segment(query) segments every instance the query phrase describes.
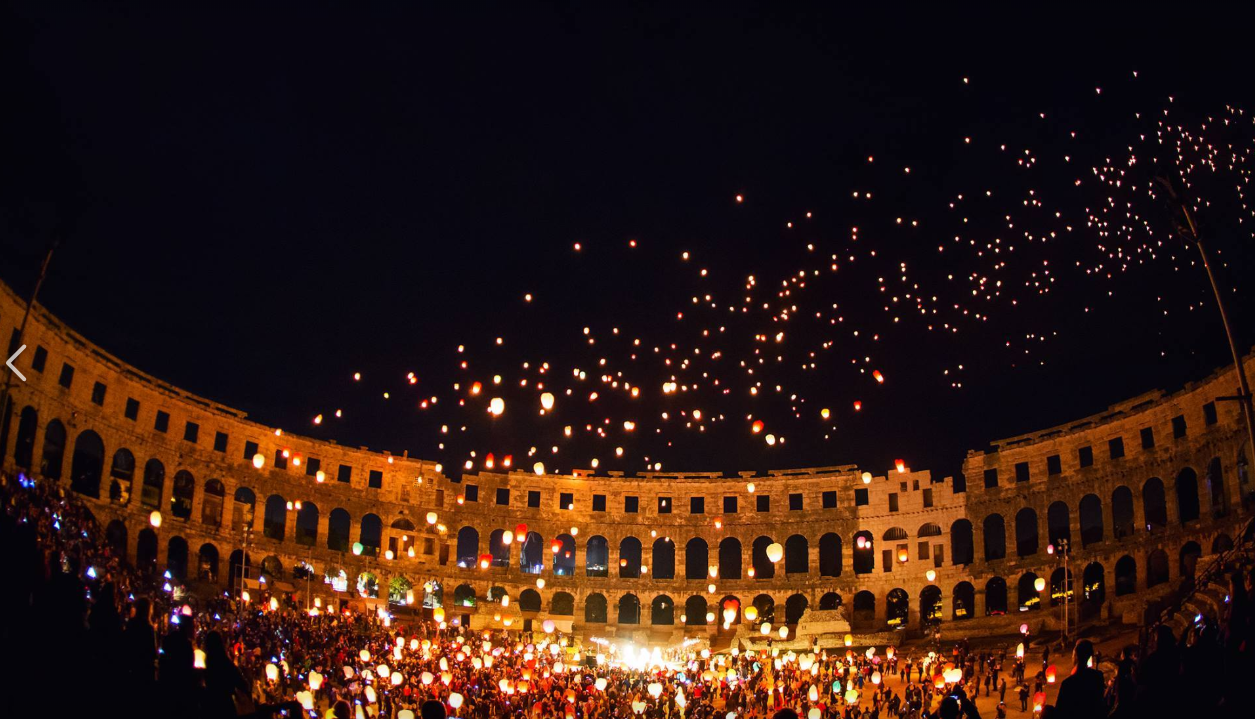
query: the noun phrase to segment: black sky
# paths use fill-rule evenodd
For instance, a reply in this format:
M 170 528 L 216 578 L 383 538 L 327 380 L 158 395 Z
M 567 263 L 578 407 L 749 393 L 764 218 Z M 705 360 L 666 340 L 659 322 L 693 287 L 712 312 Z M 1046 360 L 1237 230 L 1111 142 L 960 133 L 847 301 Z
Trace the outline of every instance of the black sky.
M 619 326 L 659 338 L 679 335 L 666 321 L 695 292 L 692 271 L 675 257 L 691 249 L 717 277 L 782 277 L 799 259 L 799 238 L 780 231 L 784 222 L 815 210 L 814 238 L 838 237 L 851 221 L 849 188 L 876 187 L 887 213 L 935 212 L 952 188 L 1003 181 L 955 147 L 962 135 L 1040 148 L 1054 143 L 1035 115 L 1083 128 L 1089 151 L 1118 145 L 1131 111 L 1152 111 L 1166 94 L 1202 113 L 1251 100 L 1250 54 L 1227 10 L 1129 20 L 1130 11 L 1077 9 L 901 11 L 883 16 L 761 7 L 543 9 L 515 5 L 449 14 L 375 6 L 153 7 L 39 2 L 8 5 L 2 17 L 5 176 L 0 204 L 0 278 L 26 294 L 48 241 L 62 240 L 41 300 L 82 334 L 147 372 L 296 432 L 456 462 L 468 447 L 516 452 L 550 441 L 525 421 L 514 420 L 439 454 L 431 416 L 417 412 L 404 373 L 418 371 L 421 394 L 449 395 L 459 342 L 488 353 L 493 336 L 507 335 L 509 350 L 482 363 L 505 373 L 524 359 L 586 364 L 579 328 Z M 940 472 L 954 472 L 965 451 L 993 439 L 1063 422 L 1154 387 L 1173 388 L 1227 361 L 1212 314 L 1162 319 L 1148 303 L 1165 294 L 1184 304 L 1206 298 L 1203 277 L 1164 269 L 1125 282 L 1119 300 L 1095 304 L 1106 290 L 1068 274 L 1050 304 L 1013 313 L 952 343 L 907 328 L 885 336 L 876 361 L 893 380 L 872 391 L 839 362 L 796 382 L 842 409 L 839 430 L 826 443 L 814 429 L 789 427 L 790 446 L 766 453 L 735 417 L 709 437 L 677 434 L 674 447 L 639 446 L 672 469 L 742 469 L 856 462 L 882 469 L 897 456 Z M 1061 333 L 1026 361 L 998 349 L 1020 327 Z M 926 265 L 932 240 L 891 244 L 894 256 Z M 965 360 L 972 368 L 963 391 L 949 389 L 939 370 Z M 882 322 L 877 304 L 845 296 L 849 317 Z M 1232 308 L 1246 347 L 1251 303 L 1238 291 Z M 341 407 L 347 419 L 313 428 L 309 417 Z M 1236 244 L 1226 278 L 1250 267 Z M 1111 103 L 1094 105 L 1098 85 L 1111 86 Z M 850 398 L 867 399 L 867 411 L 849 416 Z M 908 184 L 889 168 L 917 167 Z M 720 407 L 730 415 L 750 411 L 729 400 Z M 607 457 L 604 448 L 569 454 Z

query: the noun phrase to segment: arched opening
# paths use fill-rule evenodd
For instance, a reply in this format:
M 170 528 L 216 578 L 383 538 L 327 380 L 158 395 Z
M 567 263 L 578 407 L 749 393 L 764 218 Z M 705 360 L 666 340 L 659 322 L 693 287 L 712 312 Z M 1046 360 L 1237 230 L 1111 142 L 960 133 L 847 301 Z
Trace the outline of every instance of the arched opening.
M 1119 539 L 1133 535 L 1134 529 L 1134 511 L 1133 496 L 1131 490 L 1125 486 L 1119 486 L 1112 492 L 1112 512 L 1113 534 L 1114 538 Z
M 792 595 L 786 600 L 785 615 L 785 624 L 792 626 L 797 625 L 808 607 L 808 599 L 802 594 L 798 593 Z
M 283 580 L 286 575 L 284 566 L 281 560 L 275 555 L 268 555 L 262 561 L 260 569 L 260 575 L 268 583 L 272 583 Z
M 252 575 L 252 565 L 251 556 L 246 554 L 241 550 L 236 549 L 229 556 L 228 563 L 229 581 L 232 594 L 238 594 L 239 589 L 243 586 L 243 579 Z
M 14 452 L 15 465 L 29 471 L 32 467 L 32 459 L 38 423 L 38 413 L 33 407 L 27 406 L 20 412 Z
M 319 510 L 315 503 L 308 501 L 303 501 L 297 513 L 295 527 L 295 540 L 298 545 L 312 547 L 316 546 L 319 520 Z
M 888 625 L 894 627 L 907 625 L 909 612 L 909 596 L 906 591 L 900 588 L 893 588 L 886 596 L 886 616 Z
M 1153 587 L 1168 581 L 1169 577 L 1169 564 L 1167 555 L 1165 551 L 1161 549 L 1155 549 L 1148 555 L 1147 562 L 1147 587 Z
M 135 459 L 130 450 L 125 448 L 121 448 L 115 452 L 111 463 L 110 474 L 111 479 L 109 491 L 109 498 L 111 502 L 122 504 L 128 503 L 131 494 L 135 468 Z
M 413 583 L 409 578 L 402 575 L 395 575 L 388 582 L 387 602 L 391 605 L 402 606 L 409 604 L 412 595 Z
M 885 531 L 882 538 L 886 541 L 902 541 L 906 540 L 908 536 L 904 528 L 894 526 Z
M 1178 474 L 1175 483 L 1175 489 L 1179 520 L 1182 525 L 1198 519 L 1200 514 L 1200 506 L 1197 477 L 1193 469 L 1186 467 Z
M 921 620 L 925 622 L 940 621 L 943 617 L 942 593 L 939 587 L 932 585 L 928 585 L 921 590 L 920 599 L 920 606 Z
M 434 609 L 438 607 L 443 608 L 444 604 L 443 599 L 443 585 L 440 581 L 434 580 L 429 580 L 423 584 L 422 607 L 426 609 Z
M 542 536 L 534 531 L 529 531 L 524 538 L 517 538 L 516 541 L 521 541 L 520 552 L 520 569 L 522 573 L 535 575 L 543 573 L 545 563 L 544 556 L 545 547 Z
M 127 551 L 128 547 L 127 543 L 128 533 L 125 524 L 120 520 L 115 519 L 109 522 L 106 528 L 105 535 L 106 544 L 110 549 L 114 557 L 125 559 L 127 556 Z
M 1008 608 L 1008 594 L 1006 581 L 1001 577 L 995 576 L 986 582 L 985 591 L 985 615 L 994 616 L 1005 615 Z
M 1095 610 L 1101 606 L 1105 600 L 1105 573 L 1103 565 L 1098 562 L 1090 562 L 1085 568 L 1082 575 L 1083 585 L 1083 593 L 1082 600 L 1085 604 L 1092 605 L 1090 611 Z
M 693 538 L 686 544 L 685 561 L 685 578 L 689 580 L 704 580 L 709 578 L 709 548 L 707 542 L 700 538 Z
M 155 573 L 157 569 L 158 539 L 156 533 L 150 528 L 145 528 L 139 532 L 136 559 L 136 567 L 142 572 L 149 574 Z
M 974 560 L 974 551 L 973 528 L 971 522 L 966 519 L 959 519 L 952 523 L 950 530 L 950 541 L 952 564 L 957 565 L 964 565 L 971 564 Z
M 347 510 L 340 508 L 334 508 L 329 515 L 327 538 L 327 547 L 335 551 L 345 552 L 349 550 L 351 535 L 351 518 Z
M 651 558 L 651 575 L 653 579 L 664 580 L 673 579 L 675 575 L 675 545 L 669 538 L 659 537 L 652 543 Z
M 358 541 L 363 545 L 362 556 L 378 556 L 382 538 L 382 522 L 379 516 L 372 513 L 368 513 L 361 518 Z
M 77 436 L 72 457 L 71 474 L 71 487 L 74 491 L 95 498 L 99 498 L 105 452 L 104 444 L 99 435 L 91 430 L 86 430 Z
M 1048 507 L 1047 516 L 1048 543 L 1061 547 L 1061 540 L 1066 540 L 1070 545 L 1071 541 L 1070 524 L 1070 509 L 1064 501 L 1055 501 Z
M 1167 527 L 1167 514 L 1164 485 L 1158 477 L 1152 477 L 1145 482 L 1142 489 L 1143 508 L 1146 525 L 1149 532 L 1161 531 Z
M 553 546 L 557 550 L 552 552 L 553 556 L 553 571 L 556 576 L 573 576 L 575 572 L 576 560 L 575 561 L 576 545 L 574 537 L 569 534 L 563 533 L 558 535 Z
M 635 625 L 640 623 L 640 602 L 636 595 L 628 593 L 622 596 L 619 601 L 618 606 L 618 618 L 617 623 L 623 625 Z
M 968 619 L 974 616 L 975 600 L 975 591 L 973 585 L 965 580 L 955 585 L 953 596 L 953 608 L 952 615 L 954 620 Z
M 770 537 L 760 536 L 755 539 L 752 545 L 751 552 L 752 568 L 755 579 L 764 580 L 774 578 L 774 563 L 768 558 L 767 549 L 774 542 Z
M 809 548 L 807 539 L 799 533 L 788 537 L 784 545 L 785 553 L 785 574 L 805 574 L 809 572 Z
M 225 487 L 219 479 L 209 479 L 206 483 L 203 491 L 204 495 L 202 502 L 202 523 L 208 526 L 215 527 L 221 527 L 225 493 Z
M 152 458 L 146 464 L 144 470 L 143 484 L 141 496 L 141 505 L 146 508 L 159 509 L 164 487 L 164 466 L 159 460 Z
M 641 571 L 642 544 L 636 537 L 627 537 L 620 541 L 619 556 L 619 578 L 624 579 L 640 579 Z
M 1229 507 L 1229 497 L 1219 457 L 1213 457 L 1208 464 L 1206 472 L 1206 480 L 1210 502 L 1212 518 L 1221 518 L 1227 516 Z
M 1040 592 L 1034 587 L 1038 577 L 1034 572 L 1026 572 L 1019 577 L 1017 595 L 1018 607 L 1020 611 L 1036 610 L 1041 608 Z
M 1184 579 L 1192 580 L 1194 579 L 1198 561 L 1202 554 L 1201 546 L 1196 541 L 1189 541 L 1182 546 L 1179 552 L 1179 570 L 1180 576 Z
M 537 613 L 541 611 L 542 605 L 542 600 L 540 595 L 535 589 L 527 588 L 522 591 L 519 596 L 519 606 L 521 611 L 525 613 Z
M 1057 606 L 1064 602 L 1065 592 L 1067 597 L 1067 602 L 1075 602 L 1074 596 L 1073 577 L 1070 570 L 1068 571 L 1065 578 L 1065 571 L 1063 567 L 1058 567 L 1052 572 L 1049 583 L 1050 597 L 1050 606 Z
M 359 596 L 367 598 L 378 598 L 379 593 L 378 578 L 374 573 L 365 570 L 358 575 L 355 585 Z
M 1036 511 L 1027 507 L 1020 510 L 1016 516 L 1016 547 L 1018 556 L 1030 556 L 1036 554 L 1038 550 L 1038 527 Z
M 414 546 L 415 536 L 417 532 L 415 524 L 406 516 L 399 516 L 393 520 L 389 526 L 387 541 L 388 551 L 391 551 L 394 558 L 410 557 L 417 555 Z M 447 552 L 445 558 L 447 563 Z
M 1102 541 L 1104 532 L 1101 499 L 1095 494 L 1086 494 L 1079 503 L 1079 518 L 1082 547 L 1087 547 Z
M 570 593 L 559 591 L 554 594 L 551 603 L 550 613 L 559 616 L 574 616 L 574 597 Z
M 494 529 L 489 536 L 489 545 L 488 552 L 491 558 L 491 566 L 496 567 L 508 567 L 510 550 L 509 545 L 505 543 L 504 536 L 505 529 Z
M 723 580 L 738 580 L 742 578 L 742 546 L 738 539 L 731 537 L 727 537 L 720 541 L 718 552 L 719 572 L 719 578 Z
M 705 626 L 707 623 L 708 603 L 704 597 L 700 595 L 689 596 L 685 603 L 684 622 L 685 626 Z
M 217 549 L 213 544 L 205 543 L 200 548 L 198 552 L 198 566 L 197 577 L 199 581 L 217 584 L 218 581 L 219 565 L 219 553 Z
M 608 577 L 608 543 L 605 537 L 599 536 L 593 536 L 588 541 L 586 549 L 586 575 L 592 577 Z
M 852 603 L 851 624 L 856 627 L 866 627 L 874 624 L 876 599 L 873 593 L 863 589 L 854 595 Z
M 287 511 L 287 502 L 285 498 L 279 495 L 270 495 L 267 499 L 264 507 L 263 528 L 263 536 L 278 541 L 283 541 L 285 537 L 285 530 Z
M 752 600 L 752 604 L 755 608 L 758 614 L 758 621 L 763 622 L 774 622 L 775 618 L 774 614 L 775 604 L 774 600 L 770 595 L 764 594 L 759 594 Z
M 825 577 L 839 577 L 842 572 L 842 544 L 840 536 L 835 533 L 826 533 L 819 538 L 819 575 Z
M 461 584 L 455 587 L 453 602 L 453 606 L 458 607 L 471 608 L 476 606 L 477 600 L 474 588 L 467 584 Z
M 1234 546 L 1232 538 L 1227 534 L 1222 532 L 1216 535 L 1211 546 L 1211 554 L 1218 554 L 1229 551 Z
M 870 532 L 863 530 L 854 534 L 853 538 L 854 546 L 852 554 L 852 563 L 855 574 L 866 574 L 874 571 L 874 559 L 873 536 Z
M 46 427 L 41 462 L 40 474 L 49 479 L 61 479 L 63 462 L 67 440 L 66 430 L 62 422 L 54 418 Z
M 1125 596 L 1136 592 L 1136 561 L 1132 556 L 1124 555 L 1116 563 L 1115 568 L 1116 596 Z
M 191 518 L 195 487 L 195 481 L 193 475 L 186 470 L 180 470 L 175 476 L 172 485 L 172 492 L 170 500 L 170 512 L 176 519 L 187 520 Z
M 463 568 L 473 568 L 477 566 L 479 551 L 479 533 L 474 527 L 464 526 L 457 532 L 456 553 L 456 565 Z
M 246 487 L 238 487 L 233 496 L 232 525 L 233 531 L 237 533 L 245 527 L 252 527 L 254 523 L 255 506 L 256 500 L 254 492 Z
M 585 608 L 584 621 L 590 623 L 607 623 L 607 600 L 601 593 L 595 593 L 588 596 L 585 602 Z
M 170 539 L 167 544 L 167 569 L 173 578 L 182 581 L 186 579 L 188 566 L 189 549 L 187 541 L 178 535 Z
M 741 605 L 739 598 L 730 595 L 725 597 L 718 603 L 719 613 L 718 621 L 721 622 L 720 628 L 729 629 L 740 624 L 742 620 Z M 727 618 L 731 615 L 731 619 Z
M 673 625 L 675 621 L 674 612 L 674 603 L 668 595 L 658 595 L 652 600 L 651 607 L 651 625 Z
M 983 523 L 984 547 L 984 555 L 985 561 L 999 560 L 1006 557 L 1006 542 L 1005 523 L 1001 515 L 995 513 L 987 516 Z
M 839 609 L 842 605 L 842 598 L 840 594 L 835 592 L 828 592 L 821 596 L 818 607 L 820 611 L 831 611 Z

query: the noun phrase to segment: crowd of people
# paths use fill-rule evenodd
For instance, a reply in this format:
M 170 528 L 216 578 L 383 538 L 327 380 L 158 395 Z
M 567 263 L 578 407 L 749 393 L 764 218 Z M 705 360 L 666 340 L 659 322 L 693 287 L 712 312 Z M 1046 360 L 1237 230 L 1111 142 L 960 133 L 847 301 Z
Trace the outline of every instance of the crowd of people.
M 1141 658 L 1132 646 L 1115 659 L 1109 677 L 1097 669 L 1104 661 L 1085 640 L 1075 644 L 1072 673 L 1064 678 L 1054 707 L 1043 703 L 1051 648 L 1033 649 L 1031 662 L 1011 649 L 972 649 L 965 641 L 945 650 L 814 648 L 814 652 L 711 652 L 681 647 L 668 654 L 640 657 L 629 650 L 553 633 L 510 631 L 475 632 L 430 621 L 389 621 L 373 612 L 310 612 L 289 602 L 243 602 L 219 592 L 205 597 L 177 591 L 165 576 L 142 574 L 113 553 L 88 509 L 58 483 L 21 476 L 0 476 L 2 566 L 7 585 L 1 594 L 0 635 L 9 654 L 5 716 L 81 715 L 206 718 L 287 716 L 399 719 L 455 716 L 488 719 L 515 717 L 758 719 L 796 716 L 826 719 L 978 717 L 975 699 L 997 695 L 996 717 L 1038 714 L 1051 717 L 1176 716 L 1194 705 L 1229 714 L 1251 707 L 1242 679 L 1251 676 L 1251 568 L 1233 567 L 1225 615 L 1199 618 L 1183 638 L 1160 626 L 1154 650 Z

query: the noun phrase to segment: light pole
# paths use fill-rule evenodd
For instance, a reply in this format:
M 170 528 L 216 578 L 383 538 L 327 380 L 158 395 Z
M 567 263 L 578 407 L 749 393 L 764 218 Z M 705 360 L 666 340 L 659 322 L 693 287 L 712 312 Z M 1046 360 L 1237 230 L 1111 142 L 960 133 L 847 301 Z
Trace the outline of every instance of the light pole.
M 1066 644 L 1069 627 L 1069 611 L 1068 606 L 1071 587 L 1071 578 L 1069 566 L 1069 555 L 1070 543 L 1067 538 L 1056 539 L 1054 544 L 1048 545 L 1048 554 L 1060 554 L 1064 572 L 1063 587 L 1063 602 L 1062 611 L 1063 623 L 1062 638 Z
M 253 528 L 251 525 L 244 525 L 241 529 L 243 547 L 240 565 L 240 591 L 239 595 L 242 600 L 245 589 L 245 584 L 248 572 L 248 552 L 252 542 Z

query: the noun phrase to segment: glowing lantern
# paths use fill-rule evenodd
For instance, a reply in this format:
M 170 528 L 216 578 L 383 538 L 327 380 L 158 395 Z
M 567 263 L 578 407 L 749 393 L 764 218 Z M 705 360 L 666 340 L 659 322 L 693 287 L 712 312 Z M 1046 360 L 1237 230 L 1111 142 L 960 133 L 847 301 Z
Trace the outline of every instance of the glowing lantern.
M 1039 577 L 1034 581 L 1034 585 L 1035 590 L 1039 592 L 1045 589 L 1046 583 L 1045 578 Z
M 265 668 L 265 673 L 268 681 L 272 683 L 277 682 L 279 675 L 279 667 L 273 663 L 268 663 Z
M 870 484 L 872 480 L 873 476 L 870 472 L 864 471 L 861 475 L 861 479 L 864 484 Z
M 556 627 L 555 622 L 551 619 L 546 619 L 542 624 L 542 628 L 544 632 L 550 634 L 554 632 Z
M 820 412 L 821 418 L 825 420 L 829 419 L 830 415 L 830 410 L 827 408 L 823 408 Z
M 420 680 L 423 685 L 431 685 L 434 680 L 434 676 L 431 672 L 424 671 L 420 676 Z
M 647 688 L 648 693 L 654 698 L 657 699 L 661 695 L 663 688 L 661 684 L 657 682 L 651 682 Z
M 318 470 L 315 475 L 317 483 L 324 483 L 326 477 L 325 472 L 321 470 Z
M 1017 645 L 1016 652 L 1016 658 L 1024 658 L 1024 645 L 1022 642 Z
M 844 697 L 847 704 L 856 704 L 859 699 L 859 693 L 856 689 L 850 688 L 845 693 Z
M 355 542 L 352 546 L 352 553 L 356 556 L 360 556 L 364 550 L 364 545 L 360 542 Z
M 933 678 L 933 684 L 935 688 L 939 689 L 943 689 L 945 685 L 945 679 L 943 674 L 936 674 Z
M 779 629 L 778 633 L 781 639 L 787 639 L 788 635 L 788 627 L 782 625 Z
M 764 622 L 760 628 L 760 633 L 765 636 L 771 634 L 772 625 L 768 622 Z
M 279 606 L 278 599 L 274 597 L 270 597 L 269 606 L 272 612 L 278 610 Z
M 882 677 L 879 670 L 873 672 L 871 680 L 874 685 L 878 685 L 881 683 Z
M 892 646 L 887 646 L 886 649 L 886 657 L 891 660 L 892 660 L 895 655 L 895 648 Z
M 201 669 L 205 669 L 205 664 L 206 656 L 204 651 L 200 649 L 194 649 L 194 668 Z
M 495 416 L 500 416 L 504 411 L 505 404 L 503 399 L 499 397 L 495 397 L 490 400 L 489 407 L 489 413 Z
M 903 548 L 898 550 L 897 557 L 899 562 L 903 563 L 907 562 L 909 558 L 909 554 L 907 549 Z
M 607 685 L 607 680 L 603 677 L 598 677 L 594 683 L 595 688 L 599 691 L 604 691 Z
M 906 466 L 905 461 L 901 459 L 897 459 L 895 462 L 895 467 L 897 472 L 902 473 L 906 472 Z
M 540 398 L 542 409 L 547 411 L 553 408 L 555 401 L 554 395 L 549 392 L 543 392 Z
M 1044 706 L 1046 696 L 1044 692 L 1038 692 L 1034 695 L 1033 706 L 1033 711 L 1039 714 L 1042 710 Z
M 864 549 L 868 544 L 866 537 L 860 534 L 856 539 L 856 546 L 860 549 Z
M 162 523 L 162 514 L 158 511 L 154 511 L 150 513 L 149 522 L 152 527 L 156 528 L 160 528 Z
M 754 493 L 756 488 L 755 484 L 752 482 L 746 484 L 746 489 L 748 493 Z
M 481 569 L 487 569 L 491 564 L 492 558 L 492 554 L 484 554 L 480 556 L 479 561 L 479 565 Z
M 1019 629 L 1021 634 L 1026 635 L 1029 633 L 1029 625 L 1026 623 L 1021 624 Z
M 513 543 L 514 539 L 514 534 L 509 530 L 505 530 L 501 536 L 501 540 L 504 545 L 509 545 Z
M 545 579 L 542 577 L 536 579 L 536 585 L 538 589 L 544 589 L 546 583 Z
M 856 411 L 860 411 L 861 409 L 861 401 L 854 401 L 853 406 L 854 404 L 854 410 Z
M 961 681 L 963 676 L 963 671 L 959 668 L 955 667 L 945 670 L 943 673 L 943 677 L 947 684 L 955 684 Z
M 731 607 L 723 609 L 722 615 L 725 622 L 730 623 L 735 619 L 737 613 L 735 609 Z
M 816 685 L 812 684 L 808 691 L 808 697 L 809 701 L 813 702 L 817 702 L 819 697 L 818 690 Z
M 746 621 L 753 622 L 757 620 L 758 616 L 758 611 L 754 605 L 745 606 L 744 613 L 744 617 Z
M 817 707 L 811 707 L 808 711 L 807 715 L 808 719 L 821 719 L 822 715 L 821 710 Z
M 459 709 L 463 705 L 464 698 L 462 694 L 456 692 L 449 694 L 448 701 L 449 706 L 455 710 Z
M 543 463 L 538 461 L 533 466 L 534 473 L 538 475 L 545 475 L 545 467 Z
M 774 564 L 779 562 L 784 557 L 784 549 L 782 545 L 778 543 L 771 543 L 766 549 L 767 558 Z
M 846 647 L 852 646 L 853 642 L 853 635 L 847 633 L 844 637 L 844 643 Z
M 715 616 L 713 612 L 708 612 L 705 617 L 706 623 L 709 624 L 715 622 Z
M 359 653 L 360 660 L 364 663 L 369 661 L 371 656 L 370 652 L 366 649 L 362 649 Z
M 433 511 L 426 514 L 426 520 L 429 525 L 432 525 L 436 524 L 438 520 L 438 516 L 436 512 Z
M 1056 682 L 1057 670 L 1055 665 L 1049 665 L 1046 670 L 1046 682 L 1052 684 Z
M 884 377 L 882 373 L 878 370 L 873 370 L 873 376 L 878 383 L 884 383 Z
M 433 611 L 433 619 L 438 623 L 445 621 L 446 614 L 443 607 L 436 607 Z
M 768 446 L 775 446 L 777 439 L 774 434 L 766 434 L 765 441 Z
M 308 680 L 311 691 L 317 691 L 321 688 L 324 678 L 318 671 L 312 671 L 309 675 Z
M 932 569 L 926 570 L 926 578 L 929 582 L 933 582 L 936 578 L 936 571 Z
M 563 544 L 560 540 L 554 539 L 550 545 L 550 549 L 552 554 L 559 554 L 562 548 Z
M 260 469 L 264 466 L 265 461 L 265 457 L 260 453 L 255 453 L 252 458 L 252 462 L 255 468 Z
M 752 433 L 756 434 L 760 433 L 763 429 L 765 425 L 761 420 L 755 420 L 751 426 Z

